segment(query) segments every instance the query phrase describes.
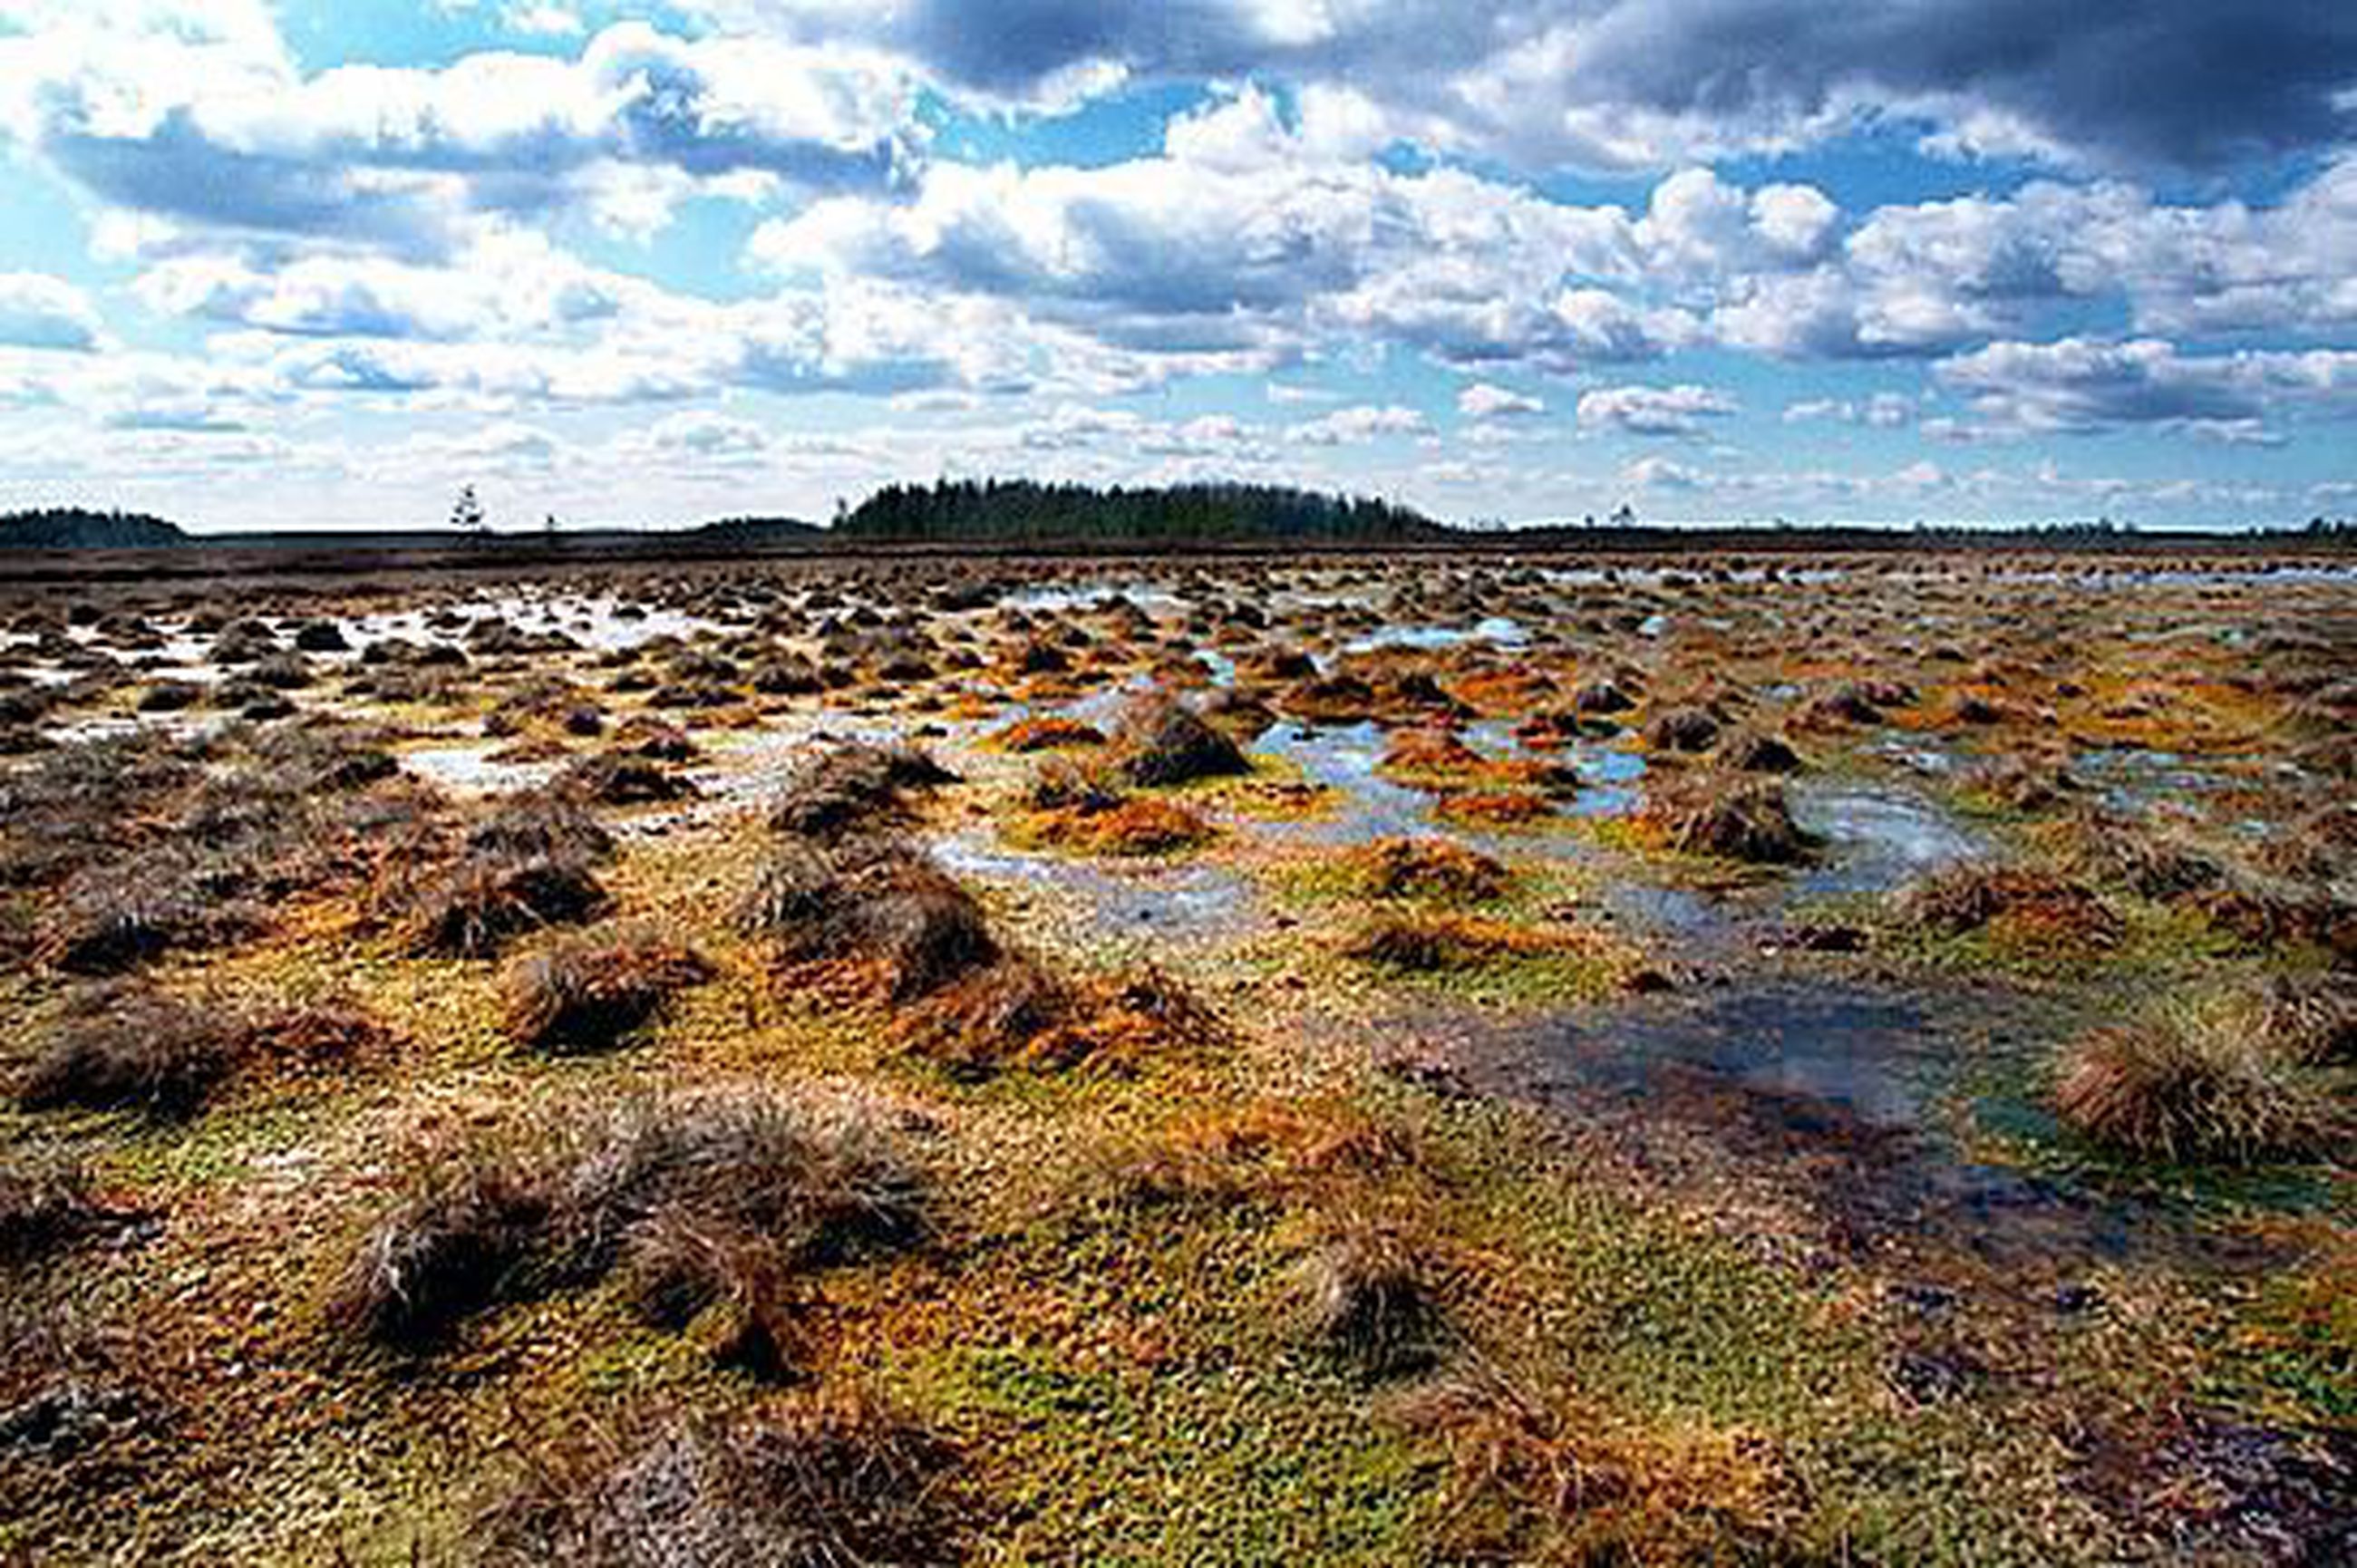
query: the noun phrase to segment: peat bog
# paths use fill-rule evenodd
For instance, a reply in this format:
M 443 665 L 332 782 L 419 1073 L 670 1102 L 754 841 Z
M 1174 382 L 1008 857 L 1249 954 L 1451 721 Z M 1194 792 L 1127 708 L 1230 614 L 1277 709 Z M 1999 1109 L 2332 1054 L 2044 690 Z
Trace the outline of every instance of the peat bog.
M 1812 560 L 1366 553 L 1295 558 L 891 556 L 565 563 L 208 583 L 67 578 L 0 588 L 0 1554 L 14 1561 L 862 1562 L 2326 1562 L 2356 1555 L 2357 575 L 2270 563 L 1889 553 Z

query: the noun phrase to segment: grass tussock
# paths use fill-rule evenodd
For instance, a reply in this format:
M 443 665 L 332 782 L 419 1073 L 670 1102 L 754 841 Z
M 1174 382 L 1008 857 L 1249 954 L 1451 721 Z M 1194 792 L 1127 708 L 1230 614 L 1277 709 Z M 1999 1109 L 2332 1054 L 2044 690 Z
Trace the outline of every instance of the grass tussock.
M 2060 1065 L 2054 1090 L 2055 1108 L 2067 1124 L 2093 1143 L 2136 1158 L 2245 1165 L 2321 1155 L 2346 1131 L 2345 1121 L 2317 1073 L 2284 1052 L 2271 1035 L 2264 999 L 2230 993 L 2156 1007 L 2142 1017 L 2093 1031 L 2070 1046 Z
M 1471 827 L 1523 827 L 1546 821 L 1555 815 L 1555 804 L 1543 795 L 1517 790 L 1458 790 L 1442 794 L 1435 803 L 1434 815 L 1440 820 Z
M 791 838 L 775 848 L 739 913 L 740 929 L 766 940 L 787 964 L 838 964 L 877 972 L 886 994 L 896 1003 L 915 1002 L 997 961 L 1002 950 L 978 902 L 929 857 L 909 845 L 892 840 L 851 840 L 828 850 Z
M 89 988 L 74 995 L 39 1041 L 16 1088 L 18 1102 L 30 1111 L 59 1109 L 129 1110 L 172 1120 L 195 1114 L 213 1090 L 239 1069 L 250 1049 L 246 1031 L 222 1009 L 182 1000 L 139 982 L 126 980 Z
M 1140 788 L 1164 787 L 1248 774 L 1251 767 L 1232 738 L 1174 698 L 1151 694 L 1132 704 L 1124 714 L 1115 737 L 1115 764 L 1127 782 Z
M 640 1098 L 600 1112 L 577 1106 L 563 1116 L 478 1133 L 428 1151 L 410 1166 L 408 1187 L 361 1239 L 331 1307 L 336 1319 L 374 1342 L 409 1349 L 429 1348 L 470 1316 L 498 1303 L 595 1283 L 624 1270 L 634 1296 L 666 1322 L 689 1322 L 715 1305 L 727 1307 L 740 1326 L 719 1337 L 747 1360 L 747 1338 L 775 1317 L 780 1288 L 799 1273 L 912 1241 L 923 1229 L 929 1186 L 895 1119 L 869 1101 L 743 1087 Z
M 80 1160 L 60 1150 L 27 1147 L 0 1156 L 0 1263 L 22 1263 L 59 1251 L 97 1230 L 111 1217 L 98 1197 L 89 1172 Z
M 558 1056 L 612 1049 L 652 1023 L 673 994 L 711 978 L 712 965 L 701 953 L 646 925 L 635 923 L 562 939 L 547 950 L 519 960 L 507 977 L 509 1031 L 529 1048 Z
M 478 1518 L 476 1532 L 488 1565 L 600 1563 L 624 1568 L 665 1568 L 686 1563 L 786 1568 L 837 1568 L 849 1564 L 925 1564 L 957 1561 L 973 1518 L 957 1485 L 957 1453 L 946 1441 L 860 1389 L 830 1387 L 780 1397 L 749 1412 L 726 1419 L 683 1409 L 639 1418 L 632 1433 L 575 1430 L 533 1450 L 522 1480 Z
M 1418 1245 L 1409 1234 L 1365 1213 L 1352 1211 L 1331 1220 L 1298 1266 L 1294 1290 L 1303 1328 L 1312 1342 L 1340 1357 L 1370 1378 L 1383 1379 L 1422 1370 L 1431 1366 L 1443 1340 L 1444 1320 Z
M 433 807 L 416 789 L 393 779 L 398 764 L 370 735 L 348 725 L 306 725 L 263 730 L 239 725 L 204 737 L 179 739 L 155 734 L 59 746 L 0 785 L 0 887 L 38 895 L 41 914 L 29 956 L 68 973 L 92 976 L 123 973 L 170 951 L 221 947 L 267 929 L 291 901 L 361 885 L 380 865 L 409 855 L 425 834 Z
M 1006 751 L 1020 754 L 1072 748 L 1102 746 L 1107 738 L 1098 728 L 1082 721 L 1060 715 L 1046 715 L 1019 720 L 1002 728 L 992 738 L 995 745 Z
M 1375 1118 L 1346 1101 L 1256 1099 L 1185 1111 L 1151 1133 L 1125 1131 L 1106 1134 L 1085 1144 L 1060 1188 L 1075 1211 L 1083 1215 L 1120 1214 L 1197 1206 L 1227 1206 L 1257 1195 L 1322 1192 L 1339 1184 L 1415 1167 L 1423 1154 L 1409 1130 L 1395 1121 Z
M 1342 943 L 1341 955 L 1355 961 L 1405 975 L 1438 978 L 1528 965 L 1569 963 L 1582 967 L 1609 967 L 1610 956 L 1602 939 L 1584 929 L 1566 926 L 1531 926 L 1496 918 L 1437 910 L 1381 912 L 1365 922 Z
M 1815 853 L 1815 842 L 1794 822 L 1781 785 L 1772 779 L 1712 772 L 1665 780 L 1650 789 L 1639 817 L 1639 826 L 1675 853 L 1762 865 L 1791 865 L 1807 861 Z
M 587 861 L 578 855 L 471 852 L 414 893 L 405 919 L 408 947 L 418 955 L 479 959 L 495 955 L 519 936 L 542 929 L 583 923 L 600 914 L 609 903 L 602 885 Z
M 1148 858 L 1178 855 L 1199 849 L 1218 838 L 1218 829 L 1200 813 L 1178 801 L 1156 797 L 1092 795 L 1071 805 L 1027 812 L 1014 826 L 1013 839 L 1023 844 L 1097 858 Z
M 956 777 L 923 752 L 912 747 L 849 743 L 818 753 L 794 773 L 772 802 L 769 822 L 773 830 L 826 843 L 901 824 L 910 816 L 912 794 L 956 782 Z
M 1738 731 L 1720 741 L 1711 754 L 1711 760 L 1721 768 L 1738 773 L 1788 775 L 1801 771 L 1804 766 L 1803 759 L 1786 740 L 1775 734 L 1749 729 Z
M 550 784 L 552 793 L 601 805 L 626 806 L 671 802 L 691 798 L 698 792 L 693 782 L 659 760 L 624 749 L 603 751 L 576 759 L 565 767 Z
M 1502 899 L 1512 889 L 1513 878 L 1507 867 L 1496 858 L 1444 838 L 1385 838 L 1350 851 L 1346 857 L 1350 883 L 1362 896 L 1379 899 L 1421 901 L 1451 905 L 1480 904 Z
M 1484 1361 L 1469 1360 L 1396 1397 L 1389 1412 L 1399 1424 L 1446 1449 L 1451 1506 L 1446 1528 L 1452 1558 L 1464 1561 L 1600 1563 L 1745 1561 L 1765 1554 L 1789 1506 L 1782 1472 L 1764 1442 L 1743 1434 L 1702 1429 L 1663 1431 L 1634 1425 L 1600 1408 L 1570 1405 L 1544 1397 Z
M 1896 915 L 1903 927 L 1927 935 L 1950 938 L 1989 932 L 2015 946 L 2066 956 L 2087 949 L 2106 950 L 2119 943 L 2125 929 L 2122 920 L 2094 891 L 2071 877 L 2027 866 L 1964 863 L 1937 871 L 1902 888 L 1896 897 Z
M 915 1052 L 963 1077 L 980 1077 L 1008 1070 L 1065 1070 L 1085 1066 L 1125 1070 L 1152 1059 L 1215 1044 L 1226 1036 L 1223 1024 L 1182 987 L 1157 971 L 1146 970 L 1119 980 L 1061 981 L 1028 958 L 1011 954 L 946 988 L 903 1019 L 902 1036 Z
M 2061 758 L 2035 754 L 2001 757 L 1972 768 L 1961 780 L 1960 789 L 1966 800 L 1992 810 L 2026 813 L 2040 813 L 2058 810 L 2082 796 L 2083 787 Z

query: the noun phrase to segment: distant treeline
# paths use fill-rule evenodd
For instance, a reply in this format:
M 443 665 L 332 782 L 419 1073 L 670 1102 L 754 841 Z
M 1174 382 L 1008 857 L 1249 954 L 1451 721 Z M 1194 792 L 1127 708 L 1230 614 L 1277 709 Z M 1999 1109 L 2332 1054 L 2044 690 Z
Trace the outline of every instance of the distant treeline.
M 1650 525 L 1629 521 L 1538 524 L 1457 535 L 1541 548 L 1609 553 L 1743 550 L 1794 554 L 1889 552 L 1893 550 L 2084 552 L 2095 553 L 2158 553 L 2178 551 L 2269 552 L 2288 549 L 2357 552 L 2357 522 L 2318 519 L 2299 529 L 2250 527 L 2239 532 L 2200 530 L 2145 530 L 2108 521 L 2032 524 L 1914 524 L 1910 526 L 1770 523 Z
M 188 537 L 174 523 L 150 515 L 74 508 L 51 508 L 19 511 L 0 517 L 0 549 L 132 549 L 176 547 L 189 542 Z
M 154 515 L 80 508 L 45 508 L 0 516 L 0 551 L 270 550 L 331 555 L 447 550 L 480 559 L 639 553 L 823 552 L 833 546 L 1144 550 L 1393 547 L 1654 554 L 1740 551 L 1793 555 L 1915 550 L 2114 553 L 2321 552 L 2357 554 L 2357 521 L 2318 517 L 2300 528 L 2230 531 L 2144 530 L 2105 520 L 2031 525 L 1740 523 L 1700 525 L 1642 524 L 1624 509 L 1609 519 L 1502 527 L 1447 525 L 1396 503 L 1269 486 L 1215 484 L 1111 489 L 1021 480 L 957 480 L 888 487 L 837 517 L 831 528 L 778 515 L 737 516 L 679 531 L 640 531 L 619 527 L 471 533 L 443 530 L 272 531 L 193 535 Z
M 805 542 L 815 538 L 823 532 L 814 524 L 785 517 L 756 517 L 748 516 L 716 520 L 686 531 L 690 536 L 708 542 L 753 545 Z
M 1439 541 L 1452 531 L 1410 509 L 1373 499 L 1341 497 L 1274 486 L 1200 484 L 1153 489 L 1100 489 L 1025 480 L 942 480 L 931 486 L 888 486 L 835 522 L 834 535 L 865 542 L 1208 542 L 1291 540 L 1370 543 Z

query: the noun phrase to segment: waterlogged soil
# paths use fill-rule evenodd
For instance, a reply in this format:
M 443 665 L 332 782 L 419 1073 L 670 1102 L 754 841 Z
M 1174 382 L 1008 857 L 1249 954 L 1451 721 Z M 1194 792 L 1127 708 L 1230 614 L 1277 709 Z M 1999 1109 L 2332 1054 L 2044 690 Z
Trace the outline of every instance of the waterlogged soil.
M 978 1509 L 985 1559 L 1082 1560 L 1116 1538 L 1146 1561 L 1317 1561 L 1579 1560 L 1629 1501 L 1701 1484 L 1662 1455 L 1775 1449 L 1792 1489 L 1745 1540 L 1766 1553 L 1867 1561 L 2330 1561 L 2350 1537 L 2348 1324 L 2302 1291 L 2350 1246 L 2351 1173 L 2333 1155 L 2243 1169 L 2155 1165 L 2088 1145 L 2056 1117 L 2052 1084 L 2069 1043 L 2169 994 L 2346 973 L 2352 871 L 2346 830 L 2357 575 L 2329 563 L 2261 569 L 1897 556 L 1830 562 L 762 563 L 377 585 L 343 593 L 260 583 L 233 615 L 180 598 L 66 605 L 0 596 L 1 783 L 92 739 L 178 736 L 218 780 L 242 748 L 321 723 L 365 730 L 430 811 L 464 823 L 611 750 L 677 787 L 585 804 L 614 837 L 613 910 L 708 949 L 718 981 L 611 1064 L 522 1060 L 500 1036 L 500 965 L 420 959 L 390 944 L 374 883 L 301 897 L 150 968 L 189 997 L 273 984 L 361 1000 L 410 1040 L 392 1066 L 298 1079 L 167 1127 L 124 1115 L 8 1112 L 12 1144 L 81 1150 L 142 1230 L 37 1278 L 34 1297 L 156 1317 L 196 1377 L 196 1426 L 226 1434 L 252 1380 L 261 1436 L 242 1458 L 211 1437 L 141 1496 L 189 1560 L 435 1554 L 508 1446 L 500 1401 L 563 1431 L 658 1389 L 727 1409 L 764 1397 L 603 1304 L 522 1308 L 411 1381 L 323 1349 L 319 1301 L 355 1227 L 397 1184 L 389 1140 L 579 1091 L 757 1078 L 850 1084 L 905 1105 L 953 1188 L 935 1252 L 811 1287 L 824 1380 L 863 1367 L 952 1426 L 1002 1509 Z M 894 1006 L 839 1004 L 842 978 L 778 977 L 732 920 L 769 843 L 769 809 L 830 753 L 850 744 L 920 746 L 953 780 L 895 806 L 891 827 L 980 899 L 998 945 L 1090 985 L 1178 987 L 1217 1025 L 1175 1058 L 974 1075 L 911 1058 Z M 1400 1438 L 1385 1395 L 1289 1341 L 1305 1250 L 1340 1209 L 1413 1232 L 1426 1278 L 1448 1282 L 1455 1363 L 1513 1367 L 1638 1452 L 1548 1459 L 1633 1482 L 1618 1503 L 1460 1494 L 1470 1447 Z M 2319 926 L 2230 931 L 2191 905 L 2102 882 L 2086 927 L 1928 936 L 1907 921 L 1910 891 L 1962 868 L 2063 867 L 2085 822 L 2119 820 L 2205 846 Z M 1074 768 L 1200 832 L 1146 853 L 1085 852 L 1043 830 L 1035 791 L 1049 766 Z M 1245 773 L 1144 789 L 1123 782 L 1128 715 L 1159 695 L 1192 703 L 1239 746 Z M 0 1553 L 69 1562 L 149 1554 L 51 1469 Z M 1748 861 L 1674 838 L 1679 800 L 1764 787 L 1789 811 L 1790 853 Z M 10 894 L 3 1003 L 46 1021 L 80 983 L 40 956 L 64 883 Z M 1367 877 L 1400 843 L 1490 869 L 1470 891 L 1383 890 Z M 1717 747 L 1745 735 L 1786 742 L 1793 771 L 1734 779 Z M 1144 1197 L 1039 1191 L 1103 1167 L 1115 1133 Z M 1358 1502 L 1273 1546 L 1264 1530 L 1308 1495 Z M 1635 1513 L 1634 1560 L 1691 1558 L 1693 1542 Z M 234 620 L 287 664 L 258 693 L 253 650 L 216 658 Z M 294 1413 L 350 1399 L 357 1435 L 328 1443 Z M 1078 721 L 1031 754 L 1006 738 L 1023 722 Z M 1837 1343 L 1846 1371 L 1800 1369 Z

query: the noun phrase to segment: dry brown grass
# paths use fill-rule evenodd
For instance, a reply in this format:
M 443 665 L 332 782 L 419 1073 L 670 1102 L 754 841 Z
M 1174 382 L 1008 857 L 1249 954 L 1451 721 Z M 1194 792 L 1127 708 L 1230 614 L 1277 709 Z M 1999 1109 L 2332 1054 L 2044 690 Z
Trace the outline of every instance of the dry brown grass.
M 2117 945 L 2125 929 L 2119 917 L 2091 889 L 2069 877 L 2027 866 L 1966 863 L 1943 868 L 1906 886 L 1896 897 L 1896 911 L 1901 922 L 1913 929 L 1944 937 L 1989 931 L 2019 947 L 2063 957 Z
M 1429 1367 L 1440 1346 L 1444 1330 L 1443 1317 L 1416 1240 L 1397 1226 L 1354 1208 L 1329 1219 L 1297 1270 L 1295 1291 L 1303 1327 L 1312 1340 L 1341 1357 L 1371 1378 L 1390 1378 Z
M 1692 775 L 1659 783 L 1650 789 L 1639 819 L 1641 825 L 1677 853 L 1768 865 L 1788 865 L 1806 861 L 1814 851 L 1813 841 L 1794 823 L 1781 785 L 1770 778 L 1714 773 Z
M 621 1267 L 633 1277 L 635 1295 L 677 1323 L 720 1302 L 769 1327 L 783 1309 L 778 1286 L 800 1269 L 825 1266 L 913 1241 L 924 1229 L 929 1185 L 894 1118 L 873 1102 L 747 1086 L 640 1097 L 598 1111 L 582 1105 L 473 1133 L 426 1150 L 408 1165 L 407 1190 L 371 1229 L 353 1255 L 331 1308 L 337 1320 L 381 1344 L 428 1349 L 472 1314 L 500 1302 L 597 1281 Z M 723 1335 L 722 1344 L 743 1351 L 747 1333 Z
M 994 743 L 1004 750 L 1020 754 L 1073 747 L 1099 746 L 1105 743 L 1106 736 L 1091 724 L 1057 714 L 1021 719 L 1002 728 L 992 736 Z
M 1015 836 L 1022 843 L 1093 857 L 1143 858 L 1178 854 L 1201 847 L 1218 837 L 1218 829 L 1199 812 L 1178 801 L 1157 798 L 1129 797 L 1029 812 L 1017 826 Z
M 911 747 L 848 743 L 815 755 L 796 772 L 773 800 L 769 822 L 774 830 L 827 843 L 904 823 L 911 812 L 910 795 L 955 781 L 955 777 L 923 752 Z
M 566 1056 L 612 1048 L 652 1023 L 673 994 L 711 978 L 713 967 L 702 954 L 642 922 L 563 938 L 546 950 L 520 959 L 507 976 L 507 1025 L 511 1035 L 532 1049 Z
M 188 1002 L 138 982 L 118 982 L 89 988 L 75 994 L 39 1042 L 16 1089 L 20 1103 L 32 1111 L 66 1107 L 135 1110 L 170 1119 L 193 1115 L 209 1095 L 243 1064 L 249 1050 L 249 1036 L 237 1019 L 218 1006 Z
M 1234 741 L 1182 703 L 1168 696 L 1149 695 L 1134 703 L 1124 714 L 1115 737 L 1117 765 L 1129 783 L 1141 787 L 1160 787 L 1247 774 L 1251 768 Z
M 1389 899 L 1415 899 L 1453 904 L 1486 903 L 1504 897 L 1513 884 L 1511 872 L 1496 858 L 1445 839 L 1389 838 L 1352 849 L 1347 857 L 1351 881 L 1366 897 Z
M 1765 1554 L 1790 1504 L 1783 1473 L 1762 1439 L 1701 1427 L 1664 1431 L 1634 1425 L 1598 1405 L 1547 1398 L 1485 1361 L 1470 1359 L 1392 1401 L 1392 1418 L 1446 1448 L 1450 1465 L 1450 1504 L 1444 1532 L 1452 1556 L 1463 1561 L 1579 1563 L 1749 1561 Z
M 981 908 L 966 891 L 921 852 L 898 841 L 854 838 L 827 852 L 791 839 L 778 846 L 738 918 L 741 927 L 766 940 L 787 965 L 832 964 L 873 972 L 892 1002 L 913 1003 L 998 960 L 1001 949 Z
M 2055 1108 L 2069 1125 L 2093 1143 L 2141 1158 L 2244 1165 L 2320 1155 L 2345 1131 L 2344 1119 L 2311 1071 L 2281 1055 L 2268 1036 L 2266 1016 L 2252 998 L 2225 994 L 2157 1008 L 2144 1017 L 2093 1031 L 2071 1045 L 2061 1060 L 2054 1092 Z
M 1504 827 L 1525 826 L 1546 820 L 1555 814 L 1555 804 L 1545 797 L 1535 793 L 1508 790 L 1459 790 L 1443 794 L 1435 803 L 1434 813 L 1439 820 L 1476 827 Z
M 29 1147 L 14 1150 L 0 1158 L 0 1263 L 18 1263 L 38 1258 L 66 1247 L 99 1228 L 109 1218 L 84 1165 L 71 1155 L 54 1149 Z
M 477 1520 L 482 1562 L 492 1564 L 601 1563 L 624 1568 L 671 1568 L 686 1563 L 725 1568 L 848 1568 L 856 1563 L 910 1567 L 957 1561 L 974 1519 L 956 1485 L 957 1454 L 946 1442 L 863 1391 L 837 1386 L 779 1397 L 747 1414 L 728 1419 L 676 1408 L 640 1415 L 626 1431 L 576 1430 L 534 1447 L 521 1482 Z

